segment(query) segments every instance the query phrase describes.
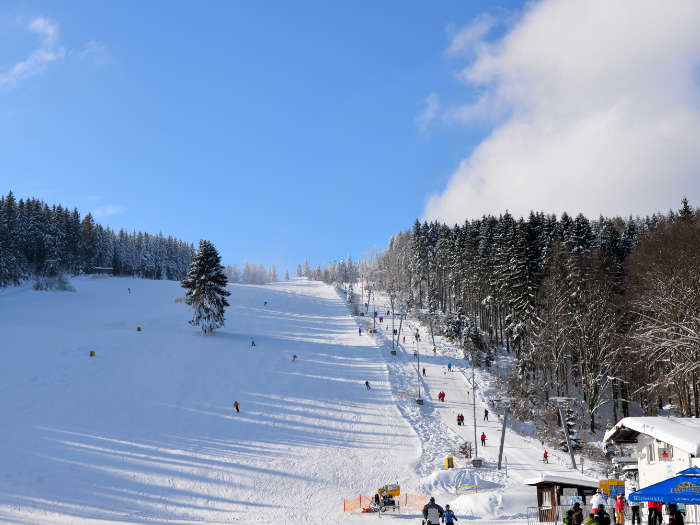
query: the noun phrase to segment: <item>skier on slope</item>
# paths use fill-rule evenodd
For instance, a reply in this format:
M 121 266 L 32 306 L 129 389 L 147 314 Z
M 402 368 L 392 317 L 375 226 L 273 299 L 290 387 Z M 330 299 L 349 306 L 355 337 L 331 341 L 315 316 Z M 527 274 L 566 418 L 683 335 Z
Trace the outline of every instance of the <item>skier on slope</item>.
M 239 408 L 239 404 L 238 401 L 234 401 L 234 404 L 233 405 L 236 411 L 236 412 L 240 412 Z
M 548 463 L 548 452 L 545 448 L 543 455 L 543 461 L 544 463 Z
M 367 381 L 366 379 L 365 383 L 366 389 L 369 390 L 371 389 L 368 379 Z
M 489 413 L 487 409 L 484 409 L 484 416 L 483 420 L 485 421 L 489 421 L 488 417 L 489 415 Z
M 362 335 L 362 331 L 361 327 L 358 327 L 358 333 L 360 337 Z
M 482 446 L 485 446 L 486 439 L 486 435 L 485 432 L 482 432 L 481 437 L 480 436 Z
M 441 517 L 443 517 L 444 513 L 443 509 L 435 503 L 435 498 L 431 496 L 429 503 L 424 506 L 422 512 L 424 517 L 426 521 L 426 525 L 438 525 Z
M 443 519 L 445 525 L 453 525 L 454 521 L 458 521 L 458 519 L 450 508 L 449 504 L 445 506 L 445 507 Z

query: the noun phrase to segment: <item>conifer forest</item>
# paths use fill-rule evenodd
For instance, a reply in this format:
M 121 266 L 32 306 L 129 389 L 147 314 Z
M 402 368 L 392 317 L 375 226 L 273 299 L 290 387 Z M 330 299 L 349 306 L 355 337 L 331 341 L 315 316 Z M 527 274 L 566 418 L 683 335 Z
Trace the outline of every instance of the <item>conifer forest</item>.
M 76 275 L 89 272 L 98 267 L 110 267 L 115 275 L 128 275 L 151 279 L 179 280 L 186 275 L 194 252 L 192 245 L 174 237 L 142 232 L 128 232 L 121 229 L 116 232 L 97 223 L 89 212 L 82 218 L 77 209 L 70 210 L 59 205 L 50 206 L 39 199 L 16 199 L 11 191 L 6 195 L 0 195 L 0 287 L 17 284 L 26 279 L 54 274 Z
M 588 218 L 530 213 L 529 217 L 517 219 L 507 212 L 499 216 L 486 216 L 454 226 L 416 221 L 411 230 L 397 233 L 366 272 L 367 280 L 395 297 L 399 308 L 412 309 L 431 319 L 433 329 L 458 341 L 484 366 L 491 367 L 497 346 L 513 354 L 518 371 L 507 378 L 504 386 L 517 401 L 516 411 L 525 419 L 533 419 L 552 396 L 569 396 L 582 400 L 581 413 L 592 433 L 597 430 L 596 413 L 607 403 L 616 421 L 628 415 L 632 403 L 647 415 L 655 415 L 669 402 L 679 415 L 700 417 L 700 221 L 698 213 L 684 198 L 680 210 L 643 218 Z

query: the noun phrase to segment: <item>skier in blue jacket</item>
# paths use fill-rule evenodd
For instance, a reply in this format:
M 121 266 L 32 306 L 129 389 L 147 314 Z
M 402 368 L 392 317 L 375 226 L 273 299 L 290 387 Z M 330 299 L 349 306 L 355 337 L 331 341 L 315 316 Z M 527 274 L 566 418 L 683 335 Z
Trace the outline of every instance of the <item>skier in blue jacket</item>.
M 458 521 L 458 519 L 455 515 L 453 511 L 451 510 L 449 505 L 446 505 L 444 511 L 443 518 L 445 525 L 450 525 L 454 524 L 454 521 Z

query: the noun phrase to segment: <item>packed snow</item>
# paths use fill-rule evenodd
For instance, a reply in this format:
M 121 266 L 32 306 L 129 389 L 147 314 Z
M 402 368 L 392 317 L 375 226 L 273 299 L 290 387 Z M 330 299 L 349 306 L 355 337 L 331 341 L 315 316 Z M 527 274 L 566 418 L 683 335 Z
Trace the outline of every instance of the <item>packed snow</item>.
M 453 453 L 464 438 L 473 442 L 470 372 L 458 349 L 439 339 L 435 355 L 423 329 L 410 320 L 403 327 L 407 335 L 420 328 L 425 338 L 418 348 L 426 376 L 419 376 L 412 345 L 402 345 L 391 355 L 390 317 L 379 323 L 376 335 L 367 334 L 372 318 L 351 316 L 343 294 L 322 283 L 303 279 L 262 286 L 231 285 L 225 326 L 207 337 L 187 323 L 192 310 L 181 301 L 183 291 L 176 282 L 122 278 L 94 279 L 85 277 L 72 280 L 77 292 L 37 292 L 26 286 L 0 291 L 0 315 L 3 330 L 3 365 L 0 369 L 0 410 L 4 423 L 0 451 L 0 523 L 358 523 L 376 519 L 376 514 L 343 514 L 343 499 L 373 494 L 380 485 L 399 481 L 403 492 L 435 496 L 440 505 L 450 503 L 458 516 L 482 521 L 524 520 L 526 507 L 536 505 L 535 490 L 522 482 L 542 472 L 571 473 L 567 454 L 550 450 L 550 464 L 542 464 L 542 444 L 508 429 L 505 444 L 507 470 L 496 470 L 500 422 L 487 398 L 496 395 L 491 374 L 477 370 L 477 433 L 487 433 L 486 447 L 478 446 L 484 468 L 468 466 Z M 456 485 L 479 485 L 479 494 L 456 495 Z M 419 518 L 418 510 L 402 509 L 401 514 L 381 516 L 390 519 Z M 444 457 L 455 455 L 456 469 L 444 470 Z M 415 403 L 418 380 L 425 405 Z M 465 415 L 465 426 L 456 426 L 457 412 Z M 446 392 L 445 403 L 436 400 L 439 391 Z M 486 407 L 491 412 L 488 423 L 482 419 Z

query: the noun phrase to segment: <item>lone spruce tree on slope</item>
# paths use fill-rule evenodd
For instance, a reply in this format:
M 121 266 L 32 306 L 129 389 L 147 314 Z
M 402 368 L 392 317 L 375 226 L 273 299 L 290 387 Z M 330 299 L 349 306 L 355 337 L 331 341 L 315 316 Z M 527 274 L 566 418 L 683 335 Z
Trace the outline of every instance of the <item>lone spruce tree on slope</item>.
M 181 284 L 186 290 L 186 303 L 194 308 L 194 316 L 190 323 L 194 326 L 200 326 L 205 335 L 211 334 L 213 330 L 224 325 L 224 308 L 230 305 L 225 298 L 231 294 L 225 288 L 227 281 L 224 271 L 224 267 L 220 264 L 220 257 L 216 249 L 209 241 L 201 240 L 198 249 L 191 262 L 187 276 L 183 279 Z

